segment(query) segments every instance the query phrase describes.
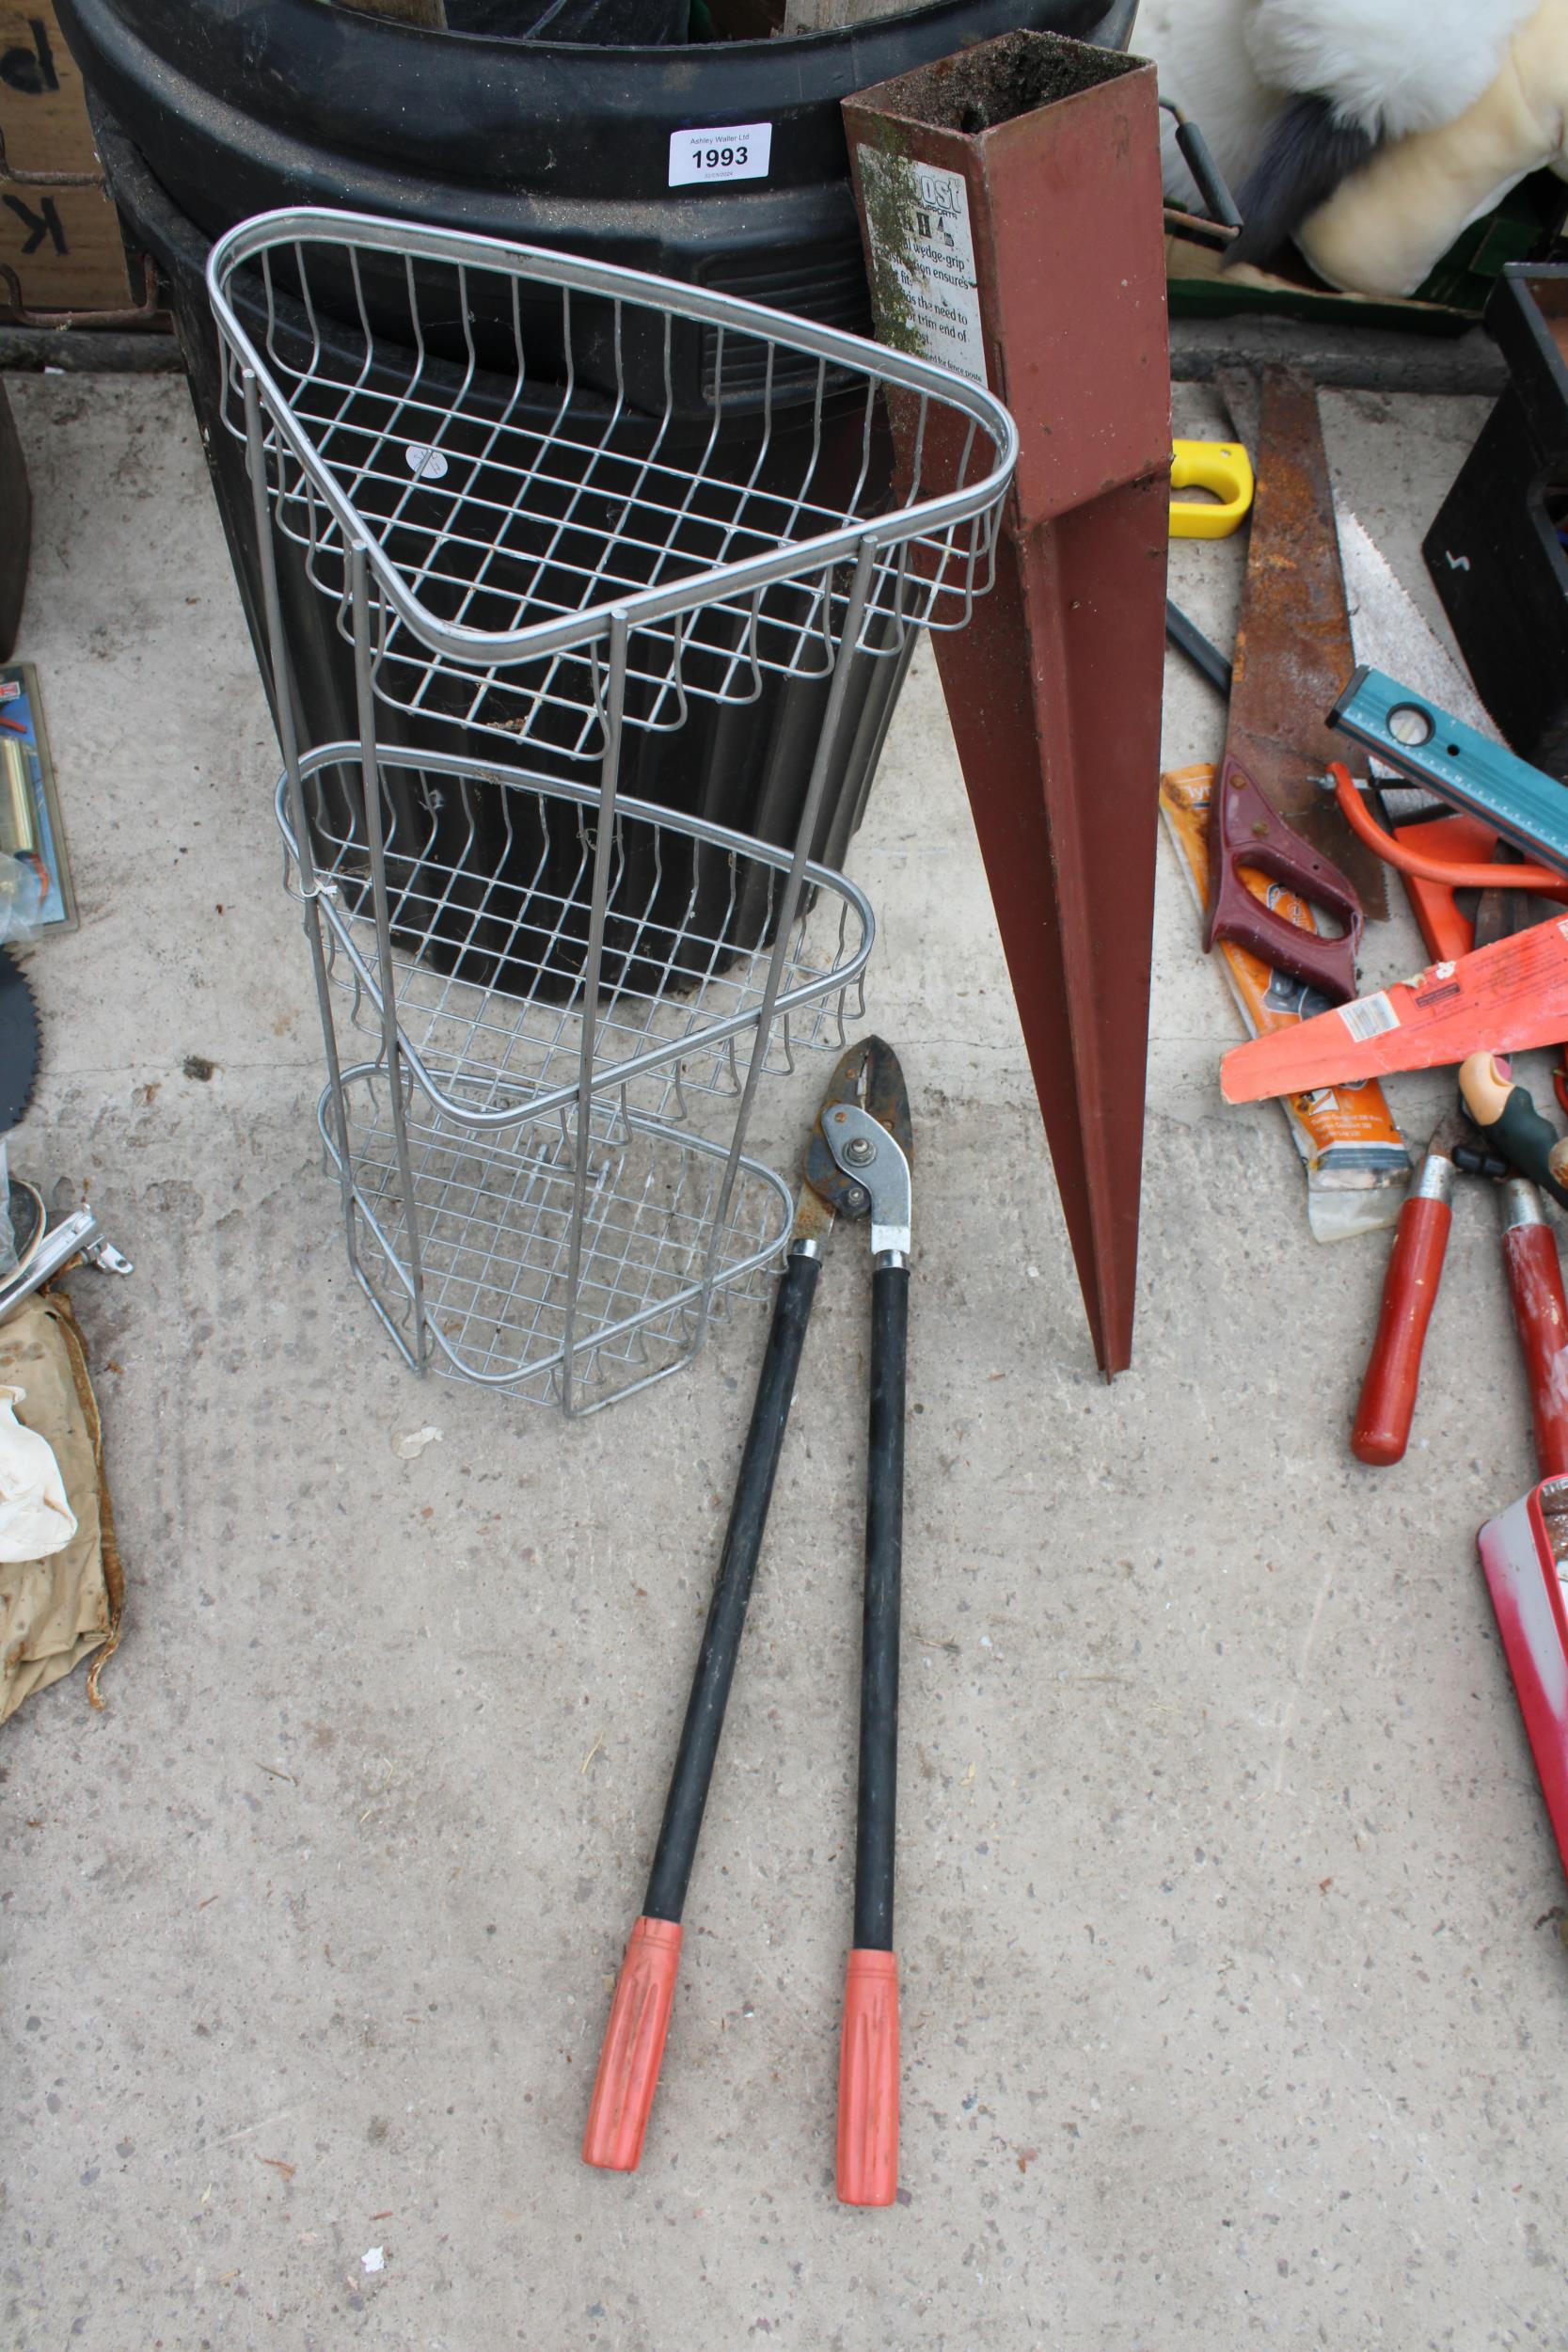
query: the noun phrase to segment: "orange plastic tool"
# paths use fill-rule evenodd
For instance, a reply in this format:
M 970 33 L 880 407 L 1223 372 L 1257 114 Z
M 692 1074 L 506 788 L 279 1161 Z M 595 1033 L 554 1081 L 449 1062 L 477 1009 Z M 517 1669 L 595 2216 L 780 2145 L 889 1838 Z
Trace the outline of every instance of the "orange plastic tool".
M 1476 1051 L 1508 1052 L 1558 1044 L 1568 1031 L 1568 918 L 1554 918 L 1453 961 L 1435 963 L 1407 981 L 1324 1012 L 1294 1028 L 1260 1037 L 1229 1052 L 1221 1063 L 1221 1089 L 1229 1103 L 1250 1102 L 1309 1089 L 1459 1062 Z
M 1330 764 L 1338 800 L 1358 835 L 1398 868 L 1428 952 L 1433 961 L 1457 961 L 1474 948 L 1475 922 L 1460 909 L 1456 892 L 1468 889 L 1518 888 L 1519 866 L 1512 866 L 1506 878 L 1498 874 L 1495 859 L 1499 835 L 1479 818 L 1455 811 L 1451 816 L 1396 826 L 1390 834 L 1377 824 L 1345 770 Z M 1535 895 L 1568 898 L 1568 879 L 1552 868 L 1536 869 Z M 1568 1063 L 1560 1063 L 1553 1083 L 1560 1107 L 1568 1114 Z
M 1404 876 L 1440 882 L 1450 891 L 1465 888 L 1490 890 L 1503 883 L 1510 889 L 1568 901 L 1568 874 L 1557 867 L 1522 864 L 1512 866 L 1502 874 L 1495 864 L 1481 860 L 1467 864 L 1434 854 L 1422 854 L 1381 827 L 1369 810 L 1348 770 L 1339 762 L 1331 762 L 1328 769 L 1338 806 L 1354 831 L 1363 842 Z
M 891 1949 L 851 1949 L 847 1962 L 840 2057 L 836 2191 L 840 2202 L 862 2206 L 890 2206 L 896 2197 L 899 2145 L 899 2027 L 897 1962 Z
M 634 1923 L 627 1944 L 600 2056 L 582 2148 L 583 2160 L 591 2166 L 616 2170 L 634 2170 L 639 2164 L 661 2066 L 673 1999 L 683 1931 L 680 1923 L 643 1915 Z
M 1474 923 L 1459 907 L 1454 887 L 1445 879 L 1406 871 L 1402 876 L 1405 892 L 1431 959 L 1455 961 L 1474 947 Z M 1485 864 L 1492 860 L 1498 836 L 1479 820 L 1457 815 L 1394 826 L 1393 836 L 1402 850 L 1415 853 L 1424 866 Z

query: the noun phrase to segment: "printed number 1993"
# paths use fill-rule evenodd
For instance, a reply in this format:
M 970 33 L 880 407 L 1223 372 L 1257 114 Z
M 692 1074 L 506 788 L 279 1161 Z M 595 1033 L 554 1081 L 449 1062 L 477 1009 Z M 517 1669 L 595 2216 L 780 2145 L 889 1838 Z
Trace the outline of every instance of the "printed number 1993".
M 770 162 L 771 124 L 764 123 L 739 126 L 701 127 L 674 132 L 670 137 L 669 186 L 767 178 Z

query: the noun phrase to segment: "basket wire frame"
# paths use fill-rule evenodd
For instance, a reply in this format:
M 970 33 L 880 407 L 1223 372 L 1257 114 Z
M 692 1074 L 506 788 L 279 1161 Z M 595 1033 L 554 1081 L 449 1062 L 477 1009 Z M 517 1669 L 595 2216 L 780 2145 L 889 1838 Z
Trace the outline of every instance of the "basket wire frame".
M 326 1158 L 348 1184 L 351 1265 L 404 1360 L 581 1412 L 679 1366 L 700 1346 L 707 1320 L 731 1292 L 756 1298 L 790 1227 L 792 1201 L 783 1180 L 752 1157 L 739 1158 L 727 1215 L 719 1221 L 719 1189 L 728 1174 L 728 1151 L 631 1110 L 625 1101 L 597 1095 L 584 1144 L 571 1108 L 496 1137 L 447 1117 L 405 1079 L 402 1134 L 411 1161 L 420 1276 L 417 1288 L 399 1134 L 384 1064 L 343 1065 L 341 1098 L 325 1089 L 317 1110 Z
M 998 511 L 1017 445 L 1010 419 L 986 392 L 922 361 L 719 295 L 499 242 L 304 210 L 247 223 L 215 246 L 209 274 L 233 393 L 248 367 L 261 382 L 270 494 L 280 530 L 305 551 L 309 575 L 352 633 L 349 544 L 362 538 L 386 599 L 372 661 L 378 695 L 395 707 L 596 763 L 604 751 L 610 612 L 620 606 L 629 618 L 624 724 L 662 733 L 684 725 L 692 701 L 752 702 L 766 674 L 828 679 L 847 619 L 853 562 L 868 532 L 875 559 L 852 639 L 867 655 L 896 657 L 912 628 L 961 627 L 991 576 Z M 677 312 L 710 320 L 714 352 L 705 424 L 681 416 L 672 332 Z M 903 481 L 894 502 L 876 462 L 887 389 L 896 387 Z M 740 397 L 725 390 L 729 345 L 760 351 L 760 382 Z M 780 354 L 809 363 L 781 383 Z M 391 308 L 396 338 L 374 321 Z
M 289 883 L 302 902 L 328 1061 L 319 1125 L 341 1194 L 351 1267 L 405 1360 L 586 1413 L 673 1370 L 695 1352 L 725 1295 L 753 1286 L 788 1238 L 789 1188 L 742 1150 L 760 1079 L 803 1044 L 839 1044 L 857 1007 L 874 924 L 862 893 L 810 857 L 857 661 L 899 656 L 917 628 L 959 625 L 989 578 L 997 516 L 1017 447 L 1010 421 L 990 395 L 927 364 L 726 297 L 494 241 L 302 209 L 246 223 L 214 246 L 208 277 L 226 359 L 230 426 L 245 437 L 261 565 L 262 609 L 284 769 L 277 799 Z M 622 789 L 638 739 L 686 725 L 695 704 L 754 702 L 770 677 L 816 682 L 821 710 L 792 846 L 780 850 Z M 302 751 L 282 612 L 278 550 L 287 546 L 352 646 L 356 739 Z M 677 404 L 673 326 L 697 319 L 708 333 L 711 415 L 695 424 Z M 743 415 L 726 414 L 726 337 L 765 346 Z M 889 500 L 888 414 L 898 447 L 900 498 Z M 774 403 L 778 356 L 789 358 L 789 400 Z
M 370 860 L 349 776 L 358 747 L 341 743 L 306 756 L 300 766 L 330 980 L 351 998 L 349 1020 L 365 1033 L 379 1031 L 386 988 L 396 993 L 402 1050 L 432 1100 L 478 1125 L 498 1128 L 553 1109 L 575 1090 L 581 1038 L 583 914 L 600 822 L 597 791 L 571 780 L 518 780 L 439 753 L 382 756 L 382 838 L 394 970 L 385 980 L 379 965 Z M 607 967 L 600 989 L 596 1065 L 609 1074 L 635 1066 L 631 1098 L 655 1116 L 685 1119 L 691 1093 L 737 1094 L 752 1053 L 788 854 L 701 820 L 670 821 L 668 811 L 618 799 L 606 898 Z M 791 1070 L 799 1045 L 842 1049 L 849 1022 L 863 1012 L 863 975 L 875 927 L 865 897 L 841 875 L 809 863 L 767 1048 L 769 1069 Z M 277 796 L 287 886 L 298 894 L 299 846 L 284 783 Z M 543 820 L 562 803 L 573 815 L 569 831 Z M 401 792 L 387 789 L 389 775 L 408 779 Z

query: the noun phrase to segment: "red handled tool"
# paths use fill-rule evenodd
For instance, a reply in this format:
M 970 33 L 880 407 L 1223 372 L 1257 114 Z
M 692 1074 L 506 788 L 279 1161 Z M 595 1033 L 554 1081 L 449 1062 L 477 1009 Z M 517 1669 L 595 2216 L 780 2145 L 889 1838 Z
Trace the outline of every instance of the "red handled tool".
M 1563 1581 L 1568 1572 L 1568 1317 L 1558 1251 L 1534 1187 L 1525 1179 L 1513 1179 L 1504 1189 L 1511 1200 L 1505 1241 L 1510 1284 L 1529 1370 L 1536 1454 L 1543 1483 L 1479 1531 L 1478 1549 L 1560 1855 L 1568 1869 L 1568 1613 Z
M 1357 1459 L 1370 1466 L 1388 1466 L 1402 1459 L 1408 1444 L 1426 1337 L 1441 1279 L 1451 1218 L 1451 1203 L 1456 1173 L 1453 1152 L 1464 1132 L 1463 1120 L 1453 1113 L 1436 1130 L 1402 1209 L 1385 1279 L 1378 1327 L 1366 1372 L 1353 1429 L 1352 1449 Z
M 643 1905 L 627 1945 L 600 2057 L 581 2153 L 590 2166 L 634 2170 L 641 2156 L 669 2029 L 682 1935 L 682 1915 L 818 1276 L 821 1251 L 836 1217 L 869 1220 L 873 1261 L 870 1396 L 853 1944 L 847 1964 L 841 2046 L 837 2153 L 838 2198 L 850 2205 L 891 2205 L 897 2188 L 899 2079 L 898 2002 L 893 1924 L 906 1347 L 911 1236 L 911 1115 L 898 1058 L 879 1039 L 856 1045 L 838 1063 L 812 1134 L 791 1244 L 779 1289 L 721 1555 Z
M 1478 1537 L 1478 1549 L 1559 1852 L 1568 1869 L 1568 1612 L 1565 1608 L 1563 1577 L 1568 1571 L 1568 1477 L 1551 1473 L 1521 1500 L 1483 1526 Z
M 1533 1182 L 1506 1174 L 1506 1164 L 1471 1140 L 1467 1122 L 1455 1114 L 1437 1128 L 1402 1210 L 1385 1281 L 1378 1326 L 1353 1425 L 1352 1451 L 1369 1466 L 1386 1467 L 1403 1458 L 1410 1434 L 1426 1337 L 1442 1278 L 1456 1170 L 1469 1161 L 1503 1174 L 1503 1258 L 1531 1404 L 1537 1455 L 1544 1469 L 1568 1470 L 1568 1317 L 1557 1245 Z
M 1467 1057 L 1459 1071 L 1460 1096 L 1478 1130 L 1517 1173 L 1536 1183 L 1561 1208 L 1568 1211 L 1568 1143 L 1536 1107 L 1528 1089 L 1513 1081 L 1511 1064 L 1493 1054 L 1478 1053 Z
M 1502 1185 L 1505 1205 L 1504 1253 L 1510 1291 L 1530 1391 L 1534 1443 L 1538 1463 L 1545 1477 L 1568 1475 L 1568 1311 L 1557 1242 L 1545 1216 L 1537 1188 L 1528 1178 L 1513 1177 Z

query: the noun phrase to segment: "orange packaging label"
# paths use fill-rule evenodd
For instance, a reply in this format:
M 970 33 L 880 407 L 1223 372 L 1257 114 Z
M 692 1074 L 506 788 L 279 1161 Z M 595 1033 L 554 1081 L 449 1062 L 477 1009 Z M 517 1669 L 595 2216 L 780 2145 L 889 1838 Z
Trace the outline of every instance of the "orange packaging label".
M 1282 1094 L 1291 1087 L 1331 1081 L 1343 1092 L 1346 1073 L 1394 1073 L 1457 1063 L 1478 1050 L 1502 1054 L 1559 1043 L 1568 1030 L 1568 918 L 1555 916 L 1452 961 L 1443 961 L 1406 980 L 1323 1013 L 1289 1038 L 1271 1037 L 1233 1050 L 1222 1065 L 1222 1088 L 1228 1101 L 1241 1102 Z
M 1314 1182 L 1349 1189 L 1402 1184 L 1409 1171 L 1409 1155 L 1380 1085 L 1370 1080 L 1289 1095 L 1284 1104 L 1293 1135 Z M 1251 1037 L 1296 1027 L 1327 1009 L 1327 1000 L 1306 984 L 1275 971 L 1251 951 L 1232 942 L 1220 942 L 1214 951 Z M 1165 773 L 1161 781 L 1161 812 L 1200 914 L 1207 912 L 1210 883 L 1208 818 L 1216 768 L 1204 762 Z M 1285 887 L 1243 867 L 1242 880 L 1259 900 L 1306 929 L 1318 929 L 1312 908 Z

